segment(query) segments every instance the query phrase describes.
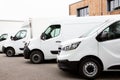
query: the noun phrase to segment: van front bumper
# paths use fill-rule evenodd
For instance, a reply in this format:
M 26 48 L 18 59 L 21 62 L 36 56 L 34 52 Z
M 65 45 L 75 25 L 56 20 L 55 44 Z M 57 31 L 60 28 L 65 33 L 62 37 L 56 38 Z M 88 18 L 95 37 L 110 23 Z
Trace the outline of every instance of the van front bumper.
M 79 66 L 79 62 L 78 61 L 74 61 L 62 60 L 58 60 L 58 67 L 63 70 L 73 71 L 77 71 Z
M 6 47 L 2 46 L 2 52 L 5 53 L 5 51 Z
M 26 47 L 25 45 L 24 50 L 24 58 L 26 59 L 30 59 L 30 51 L 27 45 Z

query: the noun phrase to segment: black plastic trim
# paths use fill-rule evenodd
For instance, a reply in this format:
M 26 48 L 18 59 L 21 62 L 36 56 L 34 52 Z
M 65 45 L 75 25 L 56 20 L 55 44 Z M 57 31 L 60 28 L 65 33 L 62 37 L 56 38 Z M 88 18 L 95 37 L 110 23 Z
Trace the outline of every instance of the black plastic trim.
M 53 54 L 58 54 L 60 52 L 58 51 L 49 51 Z
M 26 47 L 25 45 L 24 50 L 24 58 L 26 59 L 30 59 L 30 51 L 27 45 Z
M 58 67 L 63 70 L 76 71 L 78 71 L 79 63 L 79 61 L 74 61 L 62 60 L 58 60 Z
M 109 69 L 120 69 L 120 65 L 115 65 L 108 68 Z
M 19 48 L 20 50 L 24 50 L 24 48 Z

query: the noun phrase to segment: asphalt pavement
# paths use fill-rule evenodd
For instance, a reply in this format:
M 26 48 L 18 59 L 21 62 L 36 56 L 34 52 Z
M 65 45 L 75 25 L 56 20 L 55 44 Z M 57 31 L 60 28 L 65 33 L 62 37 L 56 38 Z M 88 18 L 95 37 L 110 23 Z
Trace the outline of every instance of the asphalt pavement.
M 75 74 L 71 72 L 65 72 L 59 69 L 57 66 L 56 60 L 45 61 L 44 63 L 40 64 L 33 64 L 28 60 L 24 59 L 22 55 L 17 56 L 13 57 L 6 57 L 6 55 L 4 54 L 0 54 L 0 80 L 85 80 L 82 78 L 77 74 Z M 103 72 L 100 76 L 100 77 L 95 80 L 120 80 L 120 71 L 118 72 L 114 72 L 110 71 L 112 72 Z

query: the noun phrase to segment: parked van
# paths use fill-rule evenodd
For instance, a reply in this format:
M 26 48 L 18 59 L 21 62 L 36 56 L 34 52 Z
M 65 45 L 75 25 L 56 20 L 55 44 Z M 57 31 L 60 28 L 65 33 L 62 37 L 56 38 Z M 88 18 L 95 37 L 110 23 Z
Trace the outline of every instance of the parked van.
M 37 35 L 41 34 L 42 32 L 43 29 L 44 31 L 44 26 L 49 22 L 52 20 L 45 18 L 38 18 L 40 19 L 36 18 L 35 19 L 33 18 L 28 19 L 30 20 L 24 21 L 24 22 L 21 28 L 16 31 L 12 37 L 11 35 L 11 39 L 6 41 L 3 47 L 3 52 L 7 55 L 5 56 L 11 57 L 15 55 L 23 54 L 24 48 L 24 44 L 30 40 L 31 39 L 37 37 Z
M 0 52 L 2 52 L 2 47 L 4 44 L 5 40 L 7 40 L 8 36 L 8 34 L 6 33 L 2 34 L 1 33 L 0 40 Z
M 24 45 L 26 41 L 30 39 L 30 29 L 29 25 L 25 25 L 27 26 L 23 26 L 22 28 L 18 29 L 17 33 L 14 34 L 14 36 L 11 36 L 9 41 L 8 39 L 4 44 L 3 49 L 2 47 L 4 54 L 5 52 L 6 56 L 10 57 L 15 55 L 22 54 L 23 54 Z
M 102 17 L 95 18 L 97 17 L 87 17 L 83 18 L 82 16 L 81 18 L 75 17 L 70 18 L 72 17 L 68 18 L 67 18 L 53 21 L 47 25 L 44 26 L 48 28 L 42 32 L 44 33 L 39 34 L 39 37 L 34 38 L 27 43 L 26 44 L 24 50 L 24 58 L 26 59 L 30 59 L 31 62 L 36 64 L 39 63 L 43 62 L 44 60 L 55 59 L 56 59 L 58 52 L 58 47 L 62 41 L 68 40 L 71 39 L 78 37 L 79 37 L 88 30 L 92 29 L 104 23 L 107 19 L 104 17 L 100 18 Z M 43 25 L 42 27 L 44 27 Z
M 102 23 L 102 24 L 95 28 L 91 30 L 89 30 L 84 34 L 81 37 L 67 41 L 61 43 L 59 50 L 60 48 L 60 52 L 57 57 L 58 65 L 60 69 L 65 70 L 74 70 L 79 71 L 79 73 L 82 77 L 87 78 L 95 78 L 100 75 L 101 72 L 104 71 L 112 71 L 110 70 L 116 71 L 120 70 L 120 15 L 116 15 L 118 16 L 108 16 L 109 18 L 108 20 Z M 88 26 L 89 28 L 89 23 Z
M 0 52 L 2 52 L 2 47 L 7 40 L 9 39 L 11 38 L 9 38 L 12 32 L 16 30 L 16 28 L 22 27 L 21 26 L 23 23 L 23 21 L 19 20 L 0 20 L 0 35 L 1 33 L 0 38 Z

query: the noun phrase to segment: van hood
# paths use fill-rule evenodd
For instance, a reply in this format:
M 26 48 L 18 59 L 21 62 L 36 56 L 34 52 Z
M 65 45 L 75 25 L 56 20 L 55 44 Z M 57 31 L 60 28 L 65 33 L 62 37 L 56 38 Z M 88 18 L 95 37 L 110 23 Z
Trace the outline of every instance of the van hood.
M 36 37 L 31 39 L 30 39 L 26 41 L 27 43 L 37 41 L 35 40 L 40 40 L 38 38 L 40 37 Z
M 65 46 L 73 43 L 80 42 L 85 39 L 83 38 L 77 38 L 73 39 L 62 42 L 60 46 Z

